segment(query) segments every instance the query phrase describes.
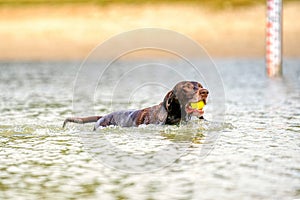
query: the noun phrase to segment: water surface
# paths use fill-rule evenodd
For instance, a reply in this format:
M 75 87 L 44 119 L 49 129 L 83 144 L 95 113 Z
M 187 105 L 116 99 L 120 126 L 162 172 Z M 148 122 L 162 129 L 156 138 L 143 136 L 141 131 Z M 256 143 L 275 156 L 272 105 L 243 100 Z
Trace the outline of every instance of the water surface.
M 222 78 L 226 96 L 226 114 L 224 123 L 194 121 L 182 127 L 170 126 L 163 127 L 145 126 L 134 128 L 125 128 L 111 127 L 92 132 L 92 124 L 83 125 L 71 124 L 65 129 L 61 128 L 63 119 L 72 115 L 73 85 L 80 64 L 69 62 L 30 62 L 24 63 L 12 62 L 0 64 L 0 115 L 1 119 L 0 126 L 0 199 L 152 199 L 300 199 L 300 59 L 290 59 L 285 61 L 284 75 L 283 79 L 268 79 L 265 75 L 264 60 L 246 59 L 232 59 L 230 60 L 217 60 L 216 64 Z M 161 101 L 161 96 L 148 88 L 149 92 L 145 93 L 141 101 L 135 100 L 131 106 L 119 101 L 119 108 L 139 108 Z M 99 102 L 96 108 L 102 115 L 111 109 L 105 102 Z M 204 156 L 203 151 L 206 146 L 213 147 Z M 212 136 L 208 134 L 216 134 L 211 141 L 204 139 Z M 152 152 L 163 152 L 158 154 Z

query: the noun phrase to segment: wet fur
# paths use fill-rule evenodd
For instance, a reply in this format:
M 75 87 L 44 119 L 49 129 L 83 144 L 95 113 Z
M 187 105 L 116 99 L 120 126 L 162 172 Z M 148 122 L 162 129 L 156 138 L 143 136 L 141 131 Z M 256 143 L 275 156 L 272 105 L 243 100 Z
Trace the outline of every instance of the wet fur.
M 160 104 L 150 107 L 138 110 L 132 110 L 118 111 L 102 116 L 97 116 L 68 118 L 62 123 L 64 128 L 68 122 L 78 123 L 82 124 L 87 123 L 96 122 L 94 129 L 99 127 L 103 127 L 112 125 L 126 127 L 138 126 L 142 124 L 174 125 L 180 123 L 183 118 L 184 122 L 189 120 L 191 116 L 185 111 L 184 106 L 188 104 L 191 99 L 195 99 L 196 94 L 199 97 L 201 89 L 207 91 L 207 90 L 203 88 L 201 84 L 197 82 L 188 81 L 184 81 L 175 85 L 173 89 L 167 93 L 163 100 Z M 202 119 L 202 116 L 198 117 Z M 208 91 L 205 98 L 206 99 Z

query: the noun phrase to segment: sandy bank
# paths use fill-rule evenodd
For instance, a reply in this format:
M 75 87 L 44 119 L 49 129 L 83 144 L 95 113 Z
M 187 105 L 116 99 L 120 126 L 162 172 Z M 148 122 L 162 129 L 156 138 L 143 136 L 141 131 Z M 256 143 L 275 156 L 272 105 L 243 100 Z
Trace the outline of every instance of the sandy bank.
M 209 10 L 204 8 L 190 5 L 175 5 L 170 6 L 166 5 L 147 5 L 137 6 L 115 5 L 103 7 L 98 7 L 90 5 L 62 6 L 16 7 L 0 7 L 0 36 L 1 40 L 0 49 L 0 60 L 69 60 L 74 59 L 79 60 L 84 58 L 97 45 L 114 35 L 137 28 L 152 27 L 170 29 L 184 34 L 192 38 L 202 45 L 209 53 L 212 57 L 264 57 L 265 18 L 265 9 L 262 5 L 245 9 L 218 11 Z M 297 45 L 300 44 L 300 23 L 295 22 L 299 17 L 300 3 L 290 3 L 284 6 L 284 56 L 300 57 L 300 49 Z

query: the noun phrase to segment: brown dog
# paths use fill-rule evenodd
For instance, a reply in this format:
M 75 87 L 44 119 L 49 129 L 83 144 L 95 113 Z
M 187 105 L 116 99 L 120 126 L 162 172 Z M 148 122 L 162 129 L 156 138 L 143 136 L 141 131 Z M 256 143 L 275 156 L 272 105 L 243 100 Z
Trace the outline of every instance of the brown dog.
M 192 116 L 203 118 L 204 111 L 201 109 L 193 109 L 190 104 L 202 101 L 206 104 L 207 98 L 209 93 L 207 89 L 204 89 L 200 83 L 191 81 L 183 81 L 178 83 L 177 83 L 173 89 L 167 93 L 162 103 L 154 106 L 139 110 L 119 111 L 114 112 L 104 116 L 95 116 L 80 118 L 67 118 L 63 124 L 63 128 L 69 122 L 79 123 L 81 124 L 85 123 L 96 122 L 94 130 L 99 127 L 103 127 L 113 125 L 125 127 L 138 126 L 142 124 L 165 124 L 169 125 L 178 124 L 181 120 L 186 121 L 190 120 Z

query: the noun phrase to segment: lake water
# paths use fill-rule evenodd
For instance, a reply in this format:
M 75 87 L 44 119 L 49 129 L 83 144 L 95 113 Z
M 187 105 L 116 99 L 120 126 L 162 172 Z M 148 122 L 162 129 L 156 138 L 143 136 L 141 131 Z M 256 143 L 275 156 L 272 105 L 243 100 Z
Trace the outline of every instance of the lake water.
M 89 115 L 91 111 L 79 106 L 85 103 L 84 92 L 74 94 L 74 85 L 80 64 L 75 62 L 16 62 L 0 63 L 0 148 L 0 199 L 155 199 L 300 199 L 300 59 L 288 59 L 284 61 L 284 75 L 282 79 L 270 79 L 266 77 L 263 59 L 228 59 L 215 61 L 225 91 L 225 117 L 223 121 L 216 120 L 209 115 L 215 108 L 208 103 L 206 113 L 208 121 L 193 120 L 188 124 L 180 126 L 143 126 L 136 128 L 109 127 L 92 132 L 93 124 L 68 124 L 65 129 L 60 128 L 64 119 L 78 113 Z M 155 84 L 151 84 L 134 91 L 130 96 L 127 90 L 118 91 L 113 103 L 100 96 L 109 92 L 102 90 L 95 91 L 96 101 L 93 111 L 100 115 L 115 110 L 131 108 L 140 108 L 160 103 L 167 89 Z M 171 82 L 167 74 L 148 74 L 167 79 Z M 142 81 L 145 77 L 141 76 L 138 80 Z M 123 102 L 122 97 L 128 98 Z M 77 112 L 78 107 L 83 108 Z

